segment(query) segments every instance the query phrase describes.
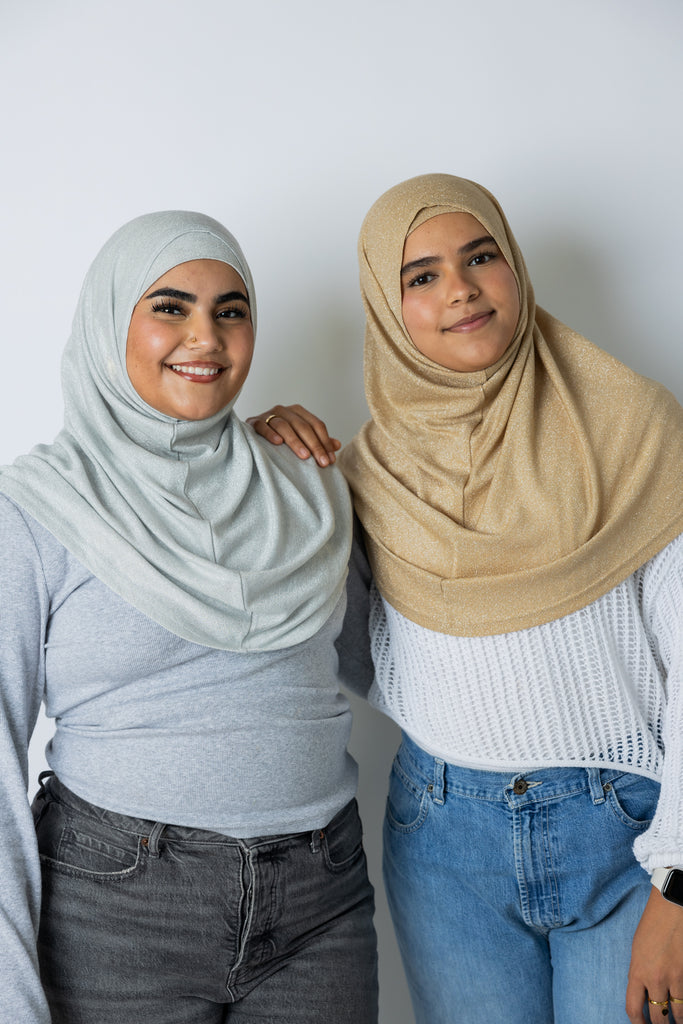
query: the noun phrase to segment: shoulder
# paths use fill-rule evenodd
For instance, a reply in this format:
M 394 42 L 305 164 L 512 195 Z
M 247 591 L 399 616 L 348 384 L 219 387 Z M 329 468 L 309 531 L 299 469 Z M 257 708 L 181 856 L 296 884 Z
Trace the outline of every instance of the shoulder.
M 42 582 L 52 591 L 67 586 L 72 589 L 90 574 L 49 531 L 12 499 L 0 492 L 0 532 L 3 541 L 0 545 L 0 568 L 4 585 L 13 579 L 25 586 L 27 578 Z
M 319 467 L 313 457 L 303 460 L 297 457 L 285 444 L 273 445 L 259 435 L 249 425 L 241 423 L 243 429 L 249 433 L 249 437 L 253 450 L 259 452 L 260 457 L 274 464 L 295 484 L 304 492 L 316 492 L 327 495 L 331 499 L 350 504 L 350 493 L 345 478 L 337 464 L 323 468 Z
M 662 384 L 637 372 L 603 349 L 544 310 L 536 307 L 536 323 L 555 360 L 573 376 L 579 378 L 590 391 L 597 390 L 603 394 L 618 391 L 624 400 L 637 399 L 645 404 L 644 413 L 654 408 L 683 421 L 683 410 L 674 395 Z

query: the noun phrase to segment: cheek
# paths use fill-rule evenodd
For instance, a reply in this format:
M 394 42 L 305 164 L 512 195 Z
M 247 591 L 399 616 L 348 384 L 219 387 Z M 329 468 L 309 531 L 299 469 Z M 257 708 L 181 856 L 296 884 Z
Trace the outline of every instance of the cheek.
M 248 373 L 252 362 L 254 350 L 253 343 L 247 343 L 242 347 L 240 361 L 240 375 L 243 382 Z
M 402 316 L 405 328 L 411 338 L 415 343 L 415 335 L 426 329 L 429 325 L 430 319 L 430 313 L 428 304 L 415 295 L 407 292 L 402 301 Z
M 142 332 L 131 330 L 128 336 L 126 350 L 126 365 L 129 372 L 148 374 L 158 370 L 169 350 L 168 343 L 155 332 L 146 330 Z
M 502 301 L 507 314 L 508 321 L 512 323 L 513 331 L 516 326 L 519 319 L 521 308 L 517 283 L 514 274 L 510 268 L 506 264 L 505 273 L 501 276 L 500 287 Z

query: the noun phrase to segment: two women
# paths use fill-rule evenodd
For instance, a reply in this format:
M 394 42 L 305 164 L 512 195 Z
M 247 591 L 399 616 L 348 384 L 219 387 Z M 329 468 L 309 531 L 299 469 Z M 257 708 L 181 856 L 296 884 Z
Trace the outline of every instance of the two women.
M 392 771 L 385 826 L 385 881 L 419 1024 L 443 1024 L 488 1018 L 514 1024 L 644 1021 L 645 1004 L 652 1020 L 683 1019 L 683 912 L 673 882 L 683 878 L 683 502 L 683 411 L 665 389 L 639 376 L 537 307 L 522 256 L 498 203 L 481 185 L 447 175 L 425 175 L 397 185 L 378 200 L 364 222 L 359 243 L 361 289 L 367 315 L 365 382 L 371 419 L 340 456 L 362 527 L 349 593 L 349 607 L 357 622 L 369 617 L 372 658 L 356 648 L 356 688 L 365 679 L 371 702 L 399 723 L 405 734 Z M 257 427 L 267 437 L 319 449 L 315 422 L 277 406 Z M 649 882 L 668 878 L 668 900 Z
M 38 447 L 0 474 L 1 555 L 0 658 L 2 788 L 0 948 L 3 963 L 0 1018 L 34 1024 L 120 1024 L 137 1019 L 159 1024 L 256 1020 L 368 1022 L 376 1021 L 376 975 L 372 905 L 354 799 L 356 768 L 346 749 L 351 715 L 338 687 L 334 642 L 342 626 L 351 511 L 344 479 L 265 446 L 234 414 L 233 406 L 251 363 L 256 315 L 252 275 L 234 238 L 214 220 L 197 214 L 170 212 L 141 217 L 117 231 L 99 254 L 86 277 L 63 362 L 65 425 L 53 445 Z M 47 755 L 52 770 L 34 803 L 35 828 L 26 799 L 26 748 L 42 698 L 57 727 Z

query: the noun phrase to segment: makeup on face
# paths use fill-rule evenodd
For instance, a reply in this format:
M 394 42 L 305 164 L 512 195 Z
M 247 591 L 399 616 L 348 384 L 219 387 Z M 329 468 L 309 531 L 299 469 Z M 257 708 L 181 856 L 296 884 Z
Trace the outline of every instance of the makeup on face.
M 424 222 L 405 239 L 401 272 L 402 312 L 404 324 L 413 343 L 420 352 L 439 365 L 461 372 L 479 371 L 497 362 L 508 348 L 515 334 L 520 314 L 519 293 L 515 276 L 494 239 L 473 215 L 466 213 L 449 213 L 438 215 Z
M 235 398 L 247 377 L 253 353 L 254 335 L 247 291 L 241 277 L 233 267 L 218 260 L 199 259 L 177 265 L 154 282 L 134 307 L 127 336 L 126 365 L 131 383 L 142 399 L 153 408 L 176 419 L 191 420 L 209 418 L 223 409 Z

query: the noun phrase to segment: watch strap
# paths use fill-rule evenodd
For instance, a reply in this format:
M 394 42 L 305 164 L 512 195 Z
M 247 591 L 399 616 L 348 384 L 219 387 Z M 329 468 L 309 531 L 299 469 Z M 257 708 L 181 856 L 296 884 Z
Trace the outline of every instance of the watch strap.
M 664 885 L 673 867 L 659 867 L 654 869 L 651 875 L 651 884 L 661 892 Z

